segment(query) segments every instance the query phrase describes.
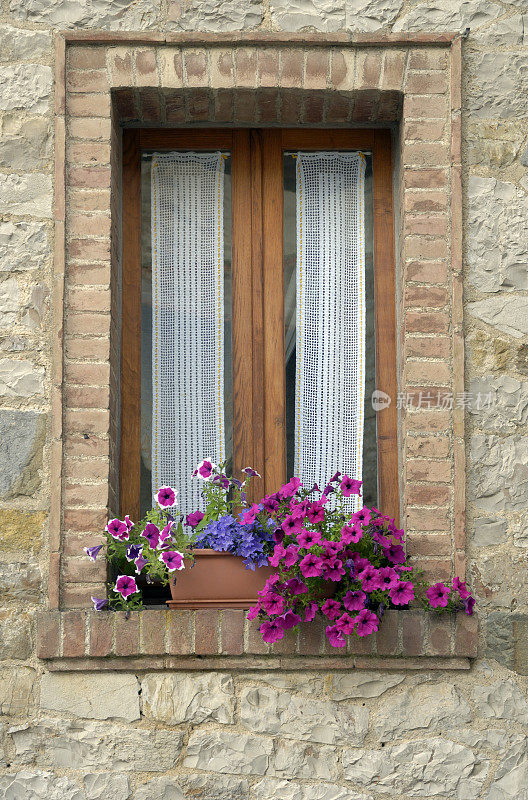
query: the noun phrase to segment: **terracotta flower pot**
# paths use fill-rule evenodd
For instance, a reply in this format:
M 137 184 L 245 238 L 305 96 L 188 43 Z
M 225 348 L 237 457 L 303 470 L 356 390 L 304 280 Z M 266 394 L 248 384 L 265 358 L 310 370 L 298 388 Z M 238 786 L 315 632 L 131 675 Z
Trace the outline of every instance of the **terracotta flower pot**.
M 196 558 L 194 566 L 190 567 L 191 562 L 186 561 L 185 569 L 175 573 L 176 585 L 172 579 L 170 585 L 172 599 L 166 601 L 170 608 L 185 608 L 189 609 L 210 608 L 237 608 L 246 609 L 255 604 L 257 599 L 257 591 L 262 588 L 266 580 L 275 571 L 270 567 L 260 567 L 253 571 L 245 568 L 241 557 L 208 549 L 198 549 L 194 551 Z

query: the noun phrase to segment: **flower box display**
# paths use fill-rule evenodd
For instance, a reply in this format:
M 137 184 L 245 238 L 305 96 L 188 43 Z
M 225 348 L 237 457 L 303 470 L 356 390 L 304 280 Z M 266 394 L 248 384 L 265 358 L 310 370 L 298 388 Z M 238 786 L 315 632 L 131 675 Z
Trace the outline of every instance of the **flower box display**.
M 222 468 L 205 459 L 193 474 L 203 479 L 204 512 L 197 511 L 184 517 L 176 511 L 176 492 L 170 487 L 163 487 L 156 495 L 157 505 L 137 527 L 128 518 L 111 520 L 106 527 L 108 557 L 126 568 L 109 587 L 109 599 L 92 598 L 96 608 L 140 608 L 142 603 L 134 575 L 143 574 L 170 586 L 172 600 L 167 601 L 172 608 L 249 608 L 248 619 L 259 619 L 262 639 L 269 644 L 280 640 L 289 629 L 312 622 L 318 614 L 323 616 L 328 641 L 335 649 L 344 647 L 348 636 L 366 637 L 379 629 L 385 610 L 420 606 L 438 611 L 463 610 L 471 616 L 475 602 L 465 584 L 456 577 L 450 587 L 440 582 L 428 587 L 420 572 L 406 561 L 403 530 L 376 508 L 360 507 L 361 482 L 337 472 L 322 490 L 316 485 L 306 489 L 298 478 L 292 478 L 276 492 L 249 506 L 246 499 L 247 485 L 256 472 L 246 467 L 243 480 L 226 477 Z M 102 546 L 85 549 L 90 558 L 95 559 Z

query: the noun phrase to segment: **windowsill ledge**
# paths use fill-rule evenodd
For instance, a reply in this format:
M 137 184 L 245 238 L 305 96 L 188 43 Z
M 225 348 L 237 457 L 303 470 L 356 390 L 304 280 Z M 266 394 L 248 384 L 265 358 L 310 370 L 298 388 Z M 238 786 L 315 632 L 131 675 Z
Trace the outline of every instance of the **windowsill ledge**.
M 99 612 L 84 610 L 39 612 L 37 619 L 37 656 L 46 661 L 49 670 L 74 671 L 91 669 L 138 670 L 286 669 L 469 669 L 471 658 L 477 657 L 478 623 L 476 617 L 469 617 L 463 613 L 439 615 L 419 610 L 386 611 L 380 631 L 362 640 L 349 638 L 347 647 L 339 650 L 330 647 L 326 640 L 323 623 L 312 623 L 286 635 L 282 641 L 270 647 L 262 641 L 256 623 L 247 621 L 243 610 L 219 610 L 175 611 L 154 609 L 132 614 L 127 620 L 123 613 Z

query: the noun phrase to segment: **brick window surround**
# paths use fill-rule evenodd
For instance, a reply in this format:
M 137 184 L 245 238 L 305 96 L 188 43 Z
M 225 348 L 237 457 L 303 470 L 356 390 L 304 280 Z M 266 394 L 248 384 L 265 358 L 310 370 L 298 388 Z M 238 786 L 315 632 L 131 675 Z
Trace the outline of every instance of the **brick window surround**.
M 39 618 L 40 656 L 49 659 L 118 656 L 163 656 L 169 666 L 179 652 L 197 658 L 223 655 L 226 635 L 237 655 L 262 659 L 248 627 L 229 612 L 214 612 L 209 646 L 197 633 L 210 612 L 142 612 L 158 615 L 162 632 L 156 645 L 148 644 L 138 622 L 130 621 L 128 645 L 120 652 L 119 620 L 100 622 L 88 611 L 91 595 L 104 596 L 105 562 L 90 563 L 81 548 L 99 542 L 109 509 L 116 509 L 119 418 L 121 199 L 122 126 L 310 126 L 327 128 L 360 126 L 392 128 L 393 142 L 398 338 L 398 389 L 406 395 L 432 394 L 431 407 L 398 411 L 401 515 L 409 552 L 426 573 L 439 579 L 465 574 L 465 497 L 464 408 L 437 408 L 437 394 L 463 392 L 461 146 L 461 37 L 457 34 L 348 35 L 344 34 L 133 34 L 71 31 L 57 35 L 55 78 L 55 226 L 52 411 L 52 505 L 50 518 L 48 611 Z M 461 661 L 475 653 L 475 621 L 442 623 L 445 634 L 437 633 L 439 623 L 412 612 L 394 612 L 387 634 L 393 644 L 373 645 L 367 655 L 393 655 Z M 325 655 L 323 643 L 284 642 L 282 655 Z M 167 629 L 187 624 L 178 614 L 190 615 L 192 633 L 175 645 Z M 405 633 L 412 616 L 420 620 L 414 644 Z

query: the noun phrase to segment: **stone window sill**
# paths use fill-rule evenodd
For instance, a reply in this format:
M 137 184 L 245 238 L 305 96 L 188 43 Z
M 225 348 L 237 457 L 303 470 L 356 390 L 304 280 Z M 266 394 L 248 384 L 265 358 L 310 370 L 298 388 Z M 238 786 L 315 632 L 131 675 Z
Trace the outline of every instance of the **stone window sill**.
M 246 611 L 205 609 L 193 611 L 154 609 L 131 614 L 127 620 L 124 613 L 96 612 L 89 610 L 39 612 L 37 619 L 37 655 L 45 661 L 50 670 L 71 670 L 100 669 L 116 670 L 197 669 L 351 669 L 355 668 L 468 669 L 472 658 L 477 656 L 478 626 L 477 617 L 469 617 L 463 613 L 439 615 L 422 611 L 387 611 L 378 634 L 362 640 L 350 638 L 347 647 L 340 650 L 330 648 L 326 640 L 323 623 L 313 623 L 298 631 L 292 631 L 281 641 L 270 647 L 262 641 L 256 624 L 245 619 Z

